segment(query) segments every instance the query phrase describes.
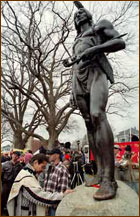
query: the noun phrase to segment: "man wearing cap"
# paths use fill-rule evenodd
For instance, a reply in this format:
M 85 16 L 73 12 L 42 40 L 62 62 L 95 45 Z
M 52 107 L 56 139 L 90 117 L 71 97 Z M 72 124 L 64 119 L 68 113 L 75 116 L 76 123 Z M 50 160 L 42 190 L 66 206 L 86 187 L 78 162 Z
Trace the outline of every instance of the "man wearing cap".
M 50 167 L 49 167 L 48 171 L 45 175 L 45 181 L 44 185 L 45 187 L 45 191 L 54 192 L 62 192 L 62 193 L 66 191 L 66 190 L 70 188 L 70 175 L 68 171 L 61 161 L 61 154 L 62 154 L 60 150 L 56 148 L 52 149 L 49 154 L 50 155 L 49 160 L 51 163 Z M 49 215 L 53 216 L 55 215 L 56 205 L 55 207 L 54 205 L 49 208 Z
M 5 207 L 6 209 L 6 206 L 8 198 L 12 185 L 14 181 L 14 180 L 19 172 L 22 168 L 22 166 L 19 162 L 18 160 L 20 156 L 20 152 L 16 151 L 12 153 L 12 158 L 11 160 L 6 162 L 2 165 L 1 174 L 1 178 L 2 182 L 3 190 L 1 197 L 1 205 L 2 209 L 1 211 L 3 215 L 4 209 Z
M 29 163 L 19 172 L 12 186 L 8 200 L 7 206 L 8 210 L 9 216 L 45 216 L 45 210 L 48 205 L 60 202 L 60 200 L 62 200 L 65 195 L 74 192 L 71 190 L 67 190 L 63 193 L 53 192 L 55 193 L 49 192 L 45 192 L 41 187 L 39 184 L 38 179 L 38 175 L 42 172 L 43 172 L 46 167 L 48 160 L 48 159 L 45 154 L 40 153 L 42 154 L 37 154 L 33 156 Z

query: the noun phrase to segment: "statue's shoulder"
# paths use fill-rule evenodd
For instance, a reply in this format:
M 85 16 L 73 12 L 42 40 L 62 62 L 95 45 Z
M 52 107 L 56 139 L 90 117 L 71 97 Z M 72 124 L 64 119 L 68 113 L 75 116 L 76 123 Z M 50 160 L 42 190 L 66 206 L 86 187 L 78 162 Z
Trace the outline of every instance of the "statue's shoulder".
M 98 31 L 100 31 L 106 29 L 114 29 L 113 25 L 109 20 L 105 19 L 101 20 L 94 25 L 95 27 L 94 28 Z
M 114 28 L 112 23 L 109 21 L 105 19 L 104 19 L 102 20 L 101 20 L 95 24 L 93 28 L 94 28 L 95 33 L 103 40 L 100 41 L 104 42 L 113 38 L 114 37 L 118 36 L 119 34 Z

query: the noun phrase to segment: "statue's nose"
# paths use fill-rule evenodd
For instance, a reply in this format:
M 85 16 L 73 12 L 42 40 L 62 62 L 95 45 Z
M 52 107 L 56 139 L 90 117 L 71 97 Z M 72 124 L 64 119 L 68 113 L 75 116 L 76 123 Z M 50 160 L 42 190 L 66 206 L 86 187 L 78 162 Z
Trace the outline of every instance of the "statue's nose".
M 78 18 L 81 14 L 81 12 L 78 12 L 77 14 Z

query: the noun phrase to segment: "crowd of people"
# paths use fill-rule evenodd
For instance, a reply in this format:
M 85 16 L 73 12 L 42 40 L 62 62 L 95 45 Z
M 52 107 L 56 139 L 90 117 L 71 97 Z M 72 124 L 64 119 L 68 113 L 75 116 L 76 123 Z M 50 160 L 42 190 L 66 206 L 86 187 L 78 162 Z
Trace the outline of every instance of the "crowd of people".
M 127 145 L 125 148 L 125 150 L 123 156 L 121 157 L 119 152 L 122 151 L 122 150 L 119 145 L 114 145 L 114 149 L 115 161 L 115 166 L 120 167 L 129 167 L 127 166 L 131 163 L 132 164 L 132 168 L 137 168 L 139 165 L 139 157 L 137 154 L 137 163 L 135 162 L 133 162 L 133 158 L 135 154 L 135 153 L 132 152 L 132 149 L 130 145 Z
M 86 162 L 86 158 L 84 153 L 82 150 L 78 151 L 74 151 L 68 148 L 55 148 L 51 151 L 47 151 L 44 147 L 40 147 L 38 154 L 33 155 L 32 151 L 28 150 L 25 154 L 18 151 L 11 151 L 8 156 L 8 153 L 4 153 L 1 158 L 1 185 L 2 189 L 1 194 L 1 199 L 2 215 L 18 216 L 31 215 L 37 215 L 37 209 L 38 205 L 42 205 L 46 207 L 45 210 L 45 215 L 54 216 L 57 207 L 62 198 L 67 194 L 73 192 L 73 188 L 77 185 L 82 184 L 84 180 L 84 175 L 83 166 Z M 80 176 L 81 180 L 77 181 L 77 174 Z M 75 168 L 75 163 L 77 166 L 77 171 Z
M 58 204 L 63 197 L 67 194 L 73 192 L 70 189 L 70 175 L 67 168 L 63 164 L 60 157 L 62 152 L 58 149 L 54 149 L 48 155 L 41 153 L 34 155 L 29 150 L 25 155 L 21 155 L 19 151 L 11 152 L 9 158 L 6 159 L 2 158 L 2 168 L 1 172 L 2 188 L 1 199 L 2 215 L 17 216 L 33 215 L 37 215 L 37 209 L 38 205 L 46 206 L 46 212 L 48 212 L 48 215 L 55 215 L 55 210 Z M 43 185 L 41 188 L 41 183 L 40 179 L 42 171 L 47 169 L 48 166 L 49 170 L 45 174 L 45 178 L 43 181 Z
M 29 162 L 33 155 L 31 151 L 29 150 L 26 154 L 22 154 L 18 151 L 13 151 L 11 150 L 8 156 L 8 153 L 3 153 L 2 157 L 1 158 L 1 210 L 2 214 L 8 214 L 7 211 L 6 207 L 10 191 L 11 191 L 11 188 L 17 175 L 24 166 Z
M 123 156 L 120 155 L 120 153 L 122 150 L 119 145 L 114 145 L 114 149 L 115 167 L 115 178 L 124 182 L 134 189 L 139 196 L 139 193 L 139 158 L 139 154 L 137 157 L 137 162 L 134 162 L 133 160 L 134 155 L 135 157 L 135 153 L 132 152 L 132 149 L 130 145 L 127 145 L 125 148 L 125 150 Z
M 73 193 L 73 189 L 78 185 L 82 184 L 85 180 L 83 175 L 86 173 L 93 175 L 97 173 L 96 163 L 93 160 L 92 163 L 87 160 L 87 150 L 85 154 L 82 149 L 75 151 L 68 148 L 60 147 L 62 148 L 55 148 L 48 152 L 44 147 L 41 147 L 38 154 L 33 155 L 32 151 L 27 151 L 24 155 L 17 151 L 11 151 L 9 156 L 6 154 L 1 157 L 1 165 L 2 163 L 1 172 L 2 189 L 1 192 L 1 203 L 2 211 L 1 215 L 3 216 L 7 215 L 12 216 L 38 216 L 41 211 L 39 207 L 44 207 L 43 211 L 45 216 L 55 216 L 56 209 L 59 203 L 66 194 Z M 124 155 L 120 160 L 119 153 L 121 149 L 119 145 L 114 145 L 115 171 L 116 180 L 117 179 L 124 181 L 127 179 L 126 171 L 128 171 L 128 168 L 137 167 L 139 166 L 132 164 L 131 159 L 132 155 L 131 146 L 126 146 Z M 134 179 L 132 172 L 128 172 L 129 176 L 131 175 L 131 181 L 135 180 Z

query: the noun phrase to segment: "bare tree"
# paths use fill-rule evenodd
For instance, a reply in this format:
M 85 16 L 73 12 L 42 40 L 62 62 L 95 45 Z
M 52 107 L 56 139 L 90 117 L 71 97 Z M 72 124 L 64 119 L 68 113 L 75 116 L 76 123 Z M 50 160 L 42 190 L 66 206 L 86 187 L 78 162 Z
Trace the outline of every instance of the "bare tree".
M 25 20 L 21 21 L 13 8 L 9 2 L 7 2 L 7 7 L 9 14 L 4 13 L 4 9 L 2 13 L 5 23 L 6 24 L 2 26 L 7 30 L 2 33 L 2 45 L 9 47 L 8 55 L 6 55 L 7 49 L 3 53 L 3 57 L 5 57 L 6 63 L 10 68 L 8 73 L 6 70 L 7 65 L 3 70 L 2 76 L 3 78 L 2 83 L 7 92 L 13 96 L 13 108 L 18 106 L 15 100 L 15 96 L 23 101 L 17 102 L 20 107 L 19 111 L 21 112 L 21 105 L 24 105 L 23 111 L 27 110 L 27 104 L 29 100 L 33 102 L 36 108 L 35 116 L 40 111 L 45 121 L 45 125 L 49 135 L 49 139 L 48 143 L 51 148 L 60 133 L 66 125 L 69 117 L 74 109 L 69 108 L 69 103 L 64 103 L 63 101 L 69 93 L 71 84 L 70 79 L 70 74 L 69 70 L 62 70 L 61 61 L 67 51 L 69 53 L 64 43 L 70 32 L 69 25 L 71 13 L 64 19 L 55 9 L 55 2 L 48 2 L 46 5 L 41 2 L 28 2 L 25 4 L 27 11 L 22 12 L 27 19 L 26 26 L 25 24 Z M 11 119 L 15 120 L 13 124 L 17 123 L 18 131 L 22 132 L 15 135 L 20 135 L 20 141 L 23 132 L 37 137 L 34 133 L 33 135 L 34 130 L 33 125 L 28 132 L 24 130 L 22 124 L 23 118 L 23 114 L 21 120 L 18 119 L 18 115 L 11 117 L 13 115 L 8 112 Z M 43 14 L 51 9 L 53 13 L 53 21 L 51 27 L 44 27 L 46 31 L 42 33 L 41 29 L 42 25 L 41 21 Z M 9 59 L 9 52 L 11 52 L 13 56 Z M 4 84 L 7 84 L 7 90 Z M 19 76 L 19 80 L 17 79 L 17 75 Z M 34 121 L 37 117 L 33 117 Z M 59 17 L 59 23 L 57 22 Z M 2 112 L 6 115 L 4 111 Z M 38 19 L 35 17 L 38 16 Z
M 2 55 L 2 59 L 3 65 L 1 73 L 1 79 L 2 97 L 1 95 L 2 105 L 3 105 L 1 109 L 2 113 L 4 116 L 5 120 L 9 122 L 9 126 L 10 125 L 13 132 L 14 138 L 13 142 L 15 147 L 18 148 L 25 148 L 25 145 L 28 139 L 32 134 L 37 127 L 40 122 L 42 118 L 38 110 L 28 106 L 29 100 L 29 98 L 23 95 L 18 89 L 14 88 L 10 86 L 16 83 L 21 87 L 23 88 L 26 86 L 27 90 L 29 94 L 34 90 L 34 86 L 36 85 L 35 79 L 33 76 L 29 75 L 26 65 L 24 62 L 24 58 L 23 57 L 21 62 L 21 56 L 17 50 L 16 51 L 16 58 L 13 50 L 9 51 L 7 47 L 8 54 L 7 54 L 3 52 Z M 30 109 L 32 113 L 32 117 L 30 119 L 28 112 L 29 108 Z M 28 119 L 25 123 L 24 119 L 28 114 Z M 20 68 L 18 67 L 17 62 L 20 63 Z M 40 138 L 40 136 L 37 137 Z
M 12 132 L 11 127 L 10 129 L 9 123 L 2 114 L 1 116 L 1 144 L 6 143 L 4 142 L 8 142 L 12 143 L 12 134 L 13 136 Z

